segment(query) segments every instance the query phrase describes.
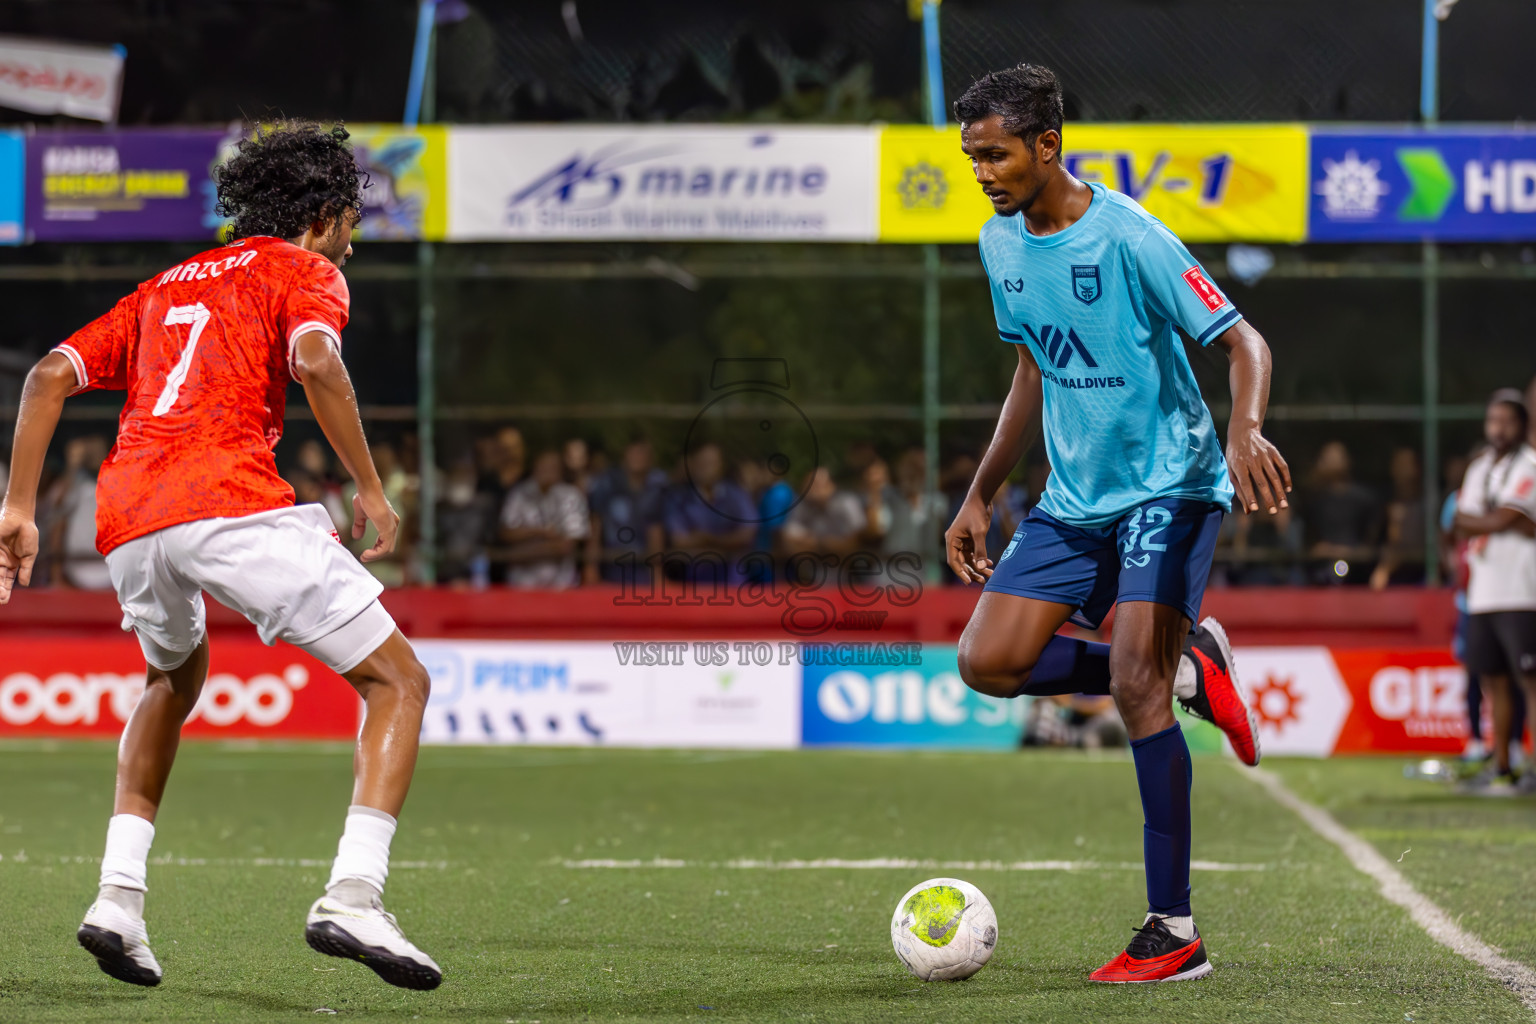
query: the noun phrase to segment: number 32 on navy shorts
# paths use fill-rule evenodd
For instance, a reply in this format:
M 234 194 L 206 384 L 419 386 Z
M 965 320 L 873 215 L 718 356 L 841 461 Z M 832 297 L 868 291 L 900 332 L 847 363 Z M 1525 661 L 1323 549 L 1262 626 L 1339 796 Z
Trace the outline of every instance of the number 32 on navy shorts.
M 1147 502 L 1109 526 L 1093 529 L 1067 524 L 1036 508 L 1026 516 L 999 560 L 984 589 L 1074 606 L 1073 622 L 1095 629 L 1119 601 L 1147 601 L 1181 608 L 1192 623 L 1197 620 L 1224 511 L 1209 502 L 1168 497 Z

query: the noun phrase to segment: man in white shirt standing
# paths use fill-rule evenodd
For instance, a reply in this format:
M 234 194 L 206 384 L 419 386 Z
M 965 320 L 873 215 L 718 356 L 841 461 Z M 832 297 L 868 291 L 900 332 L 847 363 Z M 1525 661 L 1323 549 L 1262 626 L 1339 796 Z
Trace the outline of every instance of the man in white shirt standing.
M 578 542 L 587 537 L 590 526 L 587 499 L 580 489 L 561 480 L 563 465 L 559 451 L 540 452 L 535 461 L 532 476 L 510 490 L 502 511 L 502 538 L 510 547 L 507 583 L 520 588 L 563 589 L 575 586 L 579 581 L 575 554 Z
M 1511 388 L 1496 391 L 1489 400 L 1483 429 L 1488 446 L 1469 466 L 1458 498 L 1455 531 L 1471 540 L 1468 547 L 1469 582 L 1467 589 L 1468 618 L 1464 658 L 1469 674 L 1479 677 L 1491 706 L 1493 721 L 1493 764 L 1468 789 L 1486 796 L 1536 792 L 1536 770 L 1528 770 L 1517 783 L 1512 777 L 1509 760 L 1509 741 L 1519 734 L 1512 720 L 1511 680 L 1524 688 L 1532 732 L 1536 737 L 1536 452 L 1526 442 L 1530 416 L 1520 391 Z

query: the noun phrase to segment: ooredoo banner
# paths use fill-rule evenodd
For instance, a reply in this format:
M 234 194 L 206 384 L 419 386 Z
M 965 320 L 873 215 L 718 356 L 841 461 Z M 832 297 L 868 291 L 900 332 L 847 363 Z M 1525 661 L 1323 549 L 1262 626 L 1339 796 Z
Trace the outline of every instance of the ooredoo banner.
M 116 121 L 126 52 L 122 46 L 87 46 L 50 40 L 13 36 L 0 36 L 0 106 L 41 114 L 62 114 L 105 122 Z
M 1243 240 L 1286 242 L 1302 241 L 1306 230 L 1307 128 L 1300 124 L 1255 125 L 1073 124 L 1065 130 L 1063 164 L 1080 180 L 1101 183 L 1136 200 L 1186 242 Z M 973 242 L 993 208 L 976 183 L 969 159 L 960 151 L 960 129 L 892 125 L 882 130 L 878 182 L 881 242 Z
M 137 644 L 127 636 L 105 639 L 6 639 L 0 672 L 0 737 L 117 738 L 143 693 L 146 672 Z M 208 738 L 352 739 L 359 728 L 360 699 L 346 682 L 303 652 L 285 645 L 270 648 L 253 639 L 219 641 L 212 644 L 210 672 L 201 697 L 183 732 L 188 736 Z
M 622 127 L 569 126 L 532 127 L 455 127 L 449 136 L 449 238 L 457 240 L 534 239 L 582 240 L 643 239 L 874 240 L 876 232 L 873 186 L 877 130 L 855 127 L 634 126 Z
M 796 747 L 800 737 L 799 665 L 771 656 L 764 665 L 736 655 L 726 643 L 553 643 L 420 640 L 413 644 L 432 677 L 432 690 L 422 736 L 428 743 L 783 748 Z

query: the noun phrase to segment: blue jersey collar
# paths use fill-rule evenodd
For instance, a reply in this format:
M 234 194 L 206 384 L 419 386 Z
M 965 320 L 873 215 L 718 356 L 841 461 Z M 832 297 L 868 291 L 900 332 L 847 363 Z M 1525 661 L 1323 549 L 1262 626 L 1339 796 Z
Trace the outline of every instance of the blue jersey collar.
M 1087 183 L 1093 194 L 1088 208 L 1082 216 L 1063 230 L 1044 236 L 1037 236 L 1030 233 L 1022 213 L 1017 214 L 1020 229 L 1019 233 L 1025 244 L 1032 247 L 1046 247 L 1058 245 L 1070 240 L 1080 234 L 1087 223 L 1097 216 L 1102 207 L 1106 204 L 1105 186 L 1100 183 Z

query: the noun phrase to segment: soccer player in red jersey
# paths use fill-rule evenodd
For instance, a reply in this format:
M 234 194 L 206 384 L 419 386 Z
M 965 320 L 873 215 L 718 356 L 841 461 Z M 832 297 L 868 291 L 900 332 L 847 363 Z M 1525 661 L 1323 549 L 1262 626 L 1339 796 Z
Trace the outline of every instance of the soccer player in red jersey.
M 123 612 L 123 628 L 135 631 L 148 665 L 145 691 L 123 732 L 99 892 L 77 935 L 108 975 L 134 984 L 156 986 L 163 974 L 149 947 L 143 916 L 148 856 L 158 807 L 176 754 L 181 726 L 196 705 L 210 662 L 202 590 L 251 620 L 266 644 L 282 638 L 324 662 L 355 687 L 367 706 L 356 749 L 354 790 L 327 890 L 309 911 L 305 939 L 321 953 L 361 961 L 394 986 L 431 990 L 442 981 L 439 966 L 412 944 L 381 906 L 391 839 L 412 778 L 430 678 L 378 598 L 382 586 L 344 548 L 321 506 L 294 506 L 294 492 L 277 472 L 272 450 L 281 437 L 287 384 L 299 381 L 320 426 L 356 482 L 354 538 L 374 523 L 379 539 L 361 558 L 370 562 L 393 550 L 400 519 L 386 499 L 359 420 L 356 397 L 340 354 L 340 333 L 348 319 L 349 293 L 342 274 L 367 183 L 354 161 L 345 128 L 293 121 L 256 130 L 216 173 L 220 212 L 233 219 L 233 241 L 159 273 L 41 359 L 27 377 L 18 420 L 9 485 L 0 512 L 0 605 L 8 602 L 14 583 L 28 584 L 38 549 L 35 507 L 42 464 L 67 396 L 96 388 L 127 391 L 115 446 L 99 474 L 98 535 Z

